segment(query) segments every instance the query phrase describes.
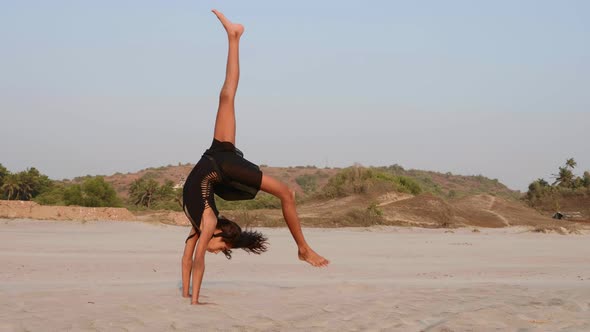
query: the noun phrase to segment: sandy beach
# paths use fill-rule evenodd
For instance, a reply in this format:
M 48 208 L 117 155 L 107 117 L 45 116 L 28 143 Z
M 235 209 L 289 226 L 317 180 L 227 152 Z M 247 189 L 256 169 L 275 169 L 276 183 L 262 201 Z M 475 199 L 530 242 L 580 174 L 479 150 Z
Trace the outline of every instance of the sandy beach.
M 180 294 L 180 257 L 189 228 L 154 223 L 101 221 L 91 222 L 16 220 L 0 220 L 0 331 L 292 331 L 533 331 L 590 331 L 590 234 L 568 235 L 533 233 L 524 228 L 480 229 L 477 233 L 468 228 L 451 230 L 386 227 L 380 228 L 304 229 L 308 240 L 316 250 L 333 262 L 328 268 L 315 269 L 297 260 L 295 245 L 286 228 L 261 229 L 270 238 L 270 251 L 260 257 L 236 250 L 230 262 L 222 255 L 208 254 L 202 294 L 204 300 L 216 305 L 194 306 Z

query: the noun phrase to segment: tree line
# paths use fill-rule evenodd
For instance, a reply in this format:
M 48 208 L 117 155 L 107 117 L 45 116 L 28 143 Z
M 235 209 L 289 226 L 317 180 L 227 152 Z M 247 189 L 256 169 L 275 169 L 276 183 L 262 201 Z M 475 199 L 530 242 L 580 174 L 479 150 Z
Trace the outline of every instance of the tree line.
M 124 199 L 118 196 L 114 187 L 101 176 L 88 176 L 71 181 L 54 181 L 34 167 L 15 173 L 11 172 L 0 163 L 0 200 L 30 200 L 46 205 L 71 205 L 93 207 L 126 207 L 132 209 L 147 209 L 182 210 L 182 188 L 176 188 L 174 182 L 168 180 L 161 184 L 157 180 L 158 174 L 148 173 L 132 182 L 128 190 L 128 198 Z M 321 193 L 325 196 L 334 197 L 345 195 L 350 192 L 357 193 L 379 188 L 419 194 L 422 190 L 419 185 L 410 178 L 390 175 L 380 171 L 352 168 L 343 170 L 328 182 L 319 192 L 315 177 L 309 176 L 295 179 L 309 193 Z M 568 158 L 564 165 L 559 167 L 557 173 L 551 176 L 555 179 L 551 183 L 542 178 L 532 181 L 524 198 L 532 204 L 552 195 L 564 193 L 590 193 L 590 172 L 586 171 L 580 177 L 573 174 L 577 164 L 573 158 Z M 247 202 L 251 205 L 236 204 L 219 200 L 220 207 L 225 209 L 240 208 L 280 207 L 280 203 L 269 196 L 261 195 L 255 201 Z
M 122 206 L 122 201 L 117 195 L 112 185 L 106 182 L 102 176 L 86 177 L 82 183 L 68 184 L 63 182 L 51 180 L 48 176 L 43 174 L 36 168 L 32 167 L 20 172 L 12 173 L 0 163 L 0 198 L 6 200 L 15 200 L 34 201 L 46 205 L 72 205 L 92 207 L 115 207 Z
M 551 183 L 542 178 L 537 179 L 530 184 L 525 198 L 530 202 L 534 202 L 550 195 L 561 193 L 590 192 L 590 172 L 585 171 L 582 176 L 577 176 L 574 174 L 574 170 L 577 164 L 573 157 L 566 160 L 565 165 L 558 167 L 558 173 L 552 175 L 555 180 Z
M 63 181 L 54 181 L 33 167 L 17 173 L 11 172 L 0 163 L 0 199 L 7 200 L 14 200 L 33 201 L 45 205 L 55 205 L 95 207 L 121 207 L 178 210 L 182 210 L 182 189 L 175 189 L 173 181 L 167 181 L 162 185 L 152 178 L 145 176 L 133 182 L 129 189 L 129 199 L 125 200 L 118 196 L 112 184 L 108 183 L 103 176 L 86 176 L 76 183 L 70 183 Z
M 0 164 L 0 198 L 8 200 L 29 200 L 48 190 L 52 185 L 52 181 L 47 176 L 40 173 L 37 169 L 33 167 L 21 172 L 15 173 L 10 172 L 7 168 Z

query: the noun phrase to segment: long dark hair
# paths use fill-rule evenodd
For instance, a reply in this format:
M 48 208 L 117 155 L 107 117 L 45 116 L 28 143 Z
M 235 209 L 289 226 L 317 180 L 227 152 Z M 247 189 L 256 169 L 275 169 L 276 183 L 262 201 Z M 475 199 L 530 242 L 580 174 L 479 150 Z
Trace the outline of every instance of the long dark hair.
M 222 237 L 223 241 L 228 244 L 234 249 L 242 249 L 249 253 L 260 254 L 266 251 L 268 247 L 267 237 L 260 232 L 246 229 L 247 230 L 242 230 L 238 224 L 222 216 L 219 216 L 216 228 L 221 230 L 221 233 L 216 235 Z M 232 250 L 228 249 L 223 251 L 227 259 L 231 259 Z

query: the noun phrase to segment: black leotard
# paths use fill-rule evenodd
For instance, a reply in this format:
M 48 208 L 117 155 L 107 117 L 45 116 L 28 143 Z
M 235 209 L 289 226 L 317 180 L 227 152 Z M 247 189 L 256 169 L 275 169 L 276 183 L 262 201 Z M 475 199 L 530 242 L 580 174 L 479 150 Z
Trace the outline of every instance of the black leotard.
M 220 214 L 215 205 L 214 192 L 227 200 L 235 200 L 252 199 L 260 189 L 262 174 L 258 166 L 245 159 L 241 151 L 230 142 L 222 142 L 214 138 L 211 147 L 206 151 L 187 177 L 183 190 L 183 206 L 185 213 L 198 234 L 200 234 L 200 224 L 204 210 L 209 207 L 213 210 L 217 218 Z

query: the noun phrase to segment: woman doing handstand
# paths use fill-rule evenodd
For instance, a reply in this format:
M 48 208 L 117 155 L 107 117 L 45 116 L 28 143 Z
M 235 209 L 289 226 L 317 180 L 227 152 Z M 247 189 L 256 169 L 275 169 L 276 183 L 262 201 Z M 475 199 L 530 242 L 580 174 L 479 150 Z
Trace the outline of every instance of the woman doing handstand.
M 213 143 L 196 165 L 188 176 L 183 189 L 184 210 L 193 226 L 187 239 L 182 259 L 182 269 L 183 297 L 191 297 L 189 290 L 191 274 L 193 283 L 191 304 L 199 304 L 199 294 L 205 267 L 205 251 L 216 253 L 222 251 L 230 259 L 232 249 L 240 248 L 253 253 L 259 254 L 266 251 L 266 239 L 260 232 L 244 231 L 233 221 L 220 217 L 215 204 L 214 193 L 236 199 L 252 199 L 258 190 L 262 190 L 279 198 L 281 202 L 282 212 L 288 227 L 298 247 L 298 258 L 316 267 L 325 266 L 330 262 L 313 251 L 304 238 L 296 211 L 294 191 L 279 181 L 261 172 L 257 166 L 244 159 L 240 150 L 235 147 L 235 123 L 234 102 L 239 79 L 239 42 L 244 30 L 243 25 L 231 23 L 220 11 L 212 10 L 227 32 L 229 44 L 225 81 L 221 90 L 215 126 Z

